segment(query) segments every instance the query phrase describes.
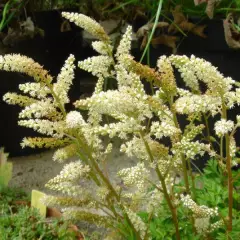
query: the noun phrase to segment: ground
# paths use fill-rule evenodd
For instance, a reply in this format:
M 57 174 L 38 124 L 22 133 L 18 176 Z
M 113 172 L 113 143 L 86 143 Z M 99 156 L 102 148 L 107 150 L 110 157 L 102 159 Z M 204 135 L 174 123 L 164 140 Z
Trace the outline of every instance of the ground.
M 13 176 L 9 186 L 13 186 L 21 188 L 28 192 L 29 192 L 33 189 L 44 191 L 46 190 L 44 186 L 46 182 L 55 176 L 62 170 L 63 164 L 58 163 L 53 161 L 52 158 L 54 151 L 47 151 L 40 154 L 33 155 L 21 157 L 13 157 L 8 160 L 13 163 Z
M 61 164 L 52 160 L 52 155 L 53 157 L 54 150 L 48 151 L 38 154 L 22 157 L 14 157 L 9 159 L 10 162 L 13 162 L 13 176 L 9 186 L 13 186 L 21 188 L 28 192 L 34 189 L 46 192 L 48 190 L 44 186 L 47 182 L 58 174 L 62 169 L 64 164 Z M 120 169 L 128 167 L 135 165 L 136 159 L 128 158 L 123 154 L 119 152 L 120 142 L 116 141 L 114 144 L 115 148 L 113 149 L 112 156 L 108 158 L 112 159 L 110 164 L 107 164 L 108 168 L 108 172 L 111 180 L 119 182 L 119 179 L 116 179 L 116 174 Z M 77 159 L 77 157 L 70 159 L 70 161 Z

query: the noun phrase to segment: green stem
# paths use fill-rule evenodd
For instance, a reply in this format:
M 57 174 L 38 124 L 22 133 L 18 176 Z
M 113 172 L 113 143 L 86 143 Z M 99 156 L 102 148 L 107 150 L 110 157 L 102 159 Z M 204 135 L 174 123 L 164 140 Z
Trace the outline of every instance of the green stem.
M 98 173 L 102 179 L 103 181 L 111 192 L 116 199 L 123 213 L 126 220 L 133 230 L 137 238 L 135 239 L 137 240 L 141 240 L 140 234 L 139 233 L 135 228 L 133 224 L 129 218 L 126 212 L 124 207 L 120 202 L 120 197 L 117 193 L 114 188 L 111 184 L 110 182 L 105 176 L 102 172 L 98 165 L 92 157 L 90 159 L 93 165 Z
M 177 212 L 176 208 L 173 204 L 169 195 L 168 192 L 164 178 L 159 169 L 157 165 L 155 168 L 155 170 L 159 179 L 160 180 L 164 195 L 165 198 L 167 202 L 169 209 L 171 212 L 175 228 L 176 232 L 176 239 L 179 240 L 181 239 L 180 236 L 179 228 L 178 223 Z M 154 158 L 152 154 L 151 150 L 147 142 L 144 138 L 144 136 L 143 132 L 140 132 L 140 136 L 144 144 L 149 156 L 151 162 L 154 162 Z
M 173 24 L 176 29 L 184 36 L 187 37 L 187 35 L 174 21 L 170 18 L 165 15 L 166 14 L 161 13 L 161 15 L 169 21 L 172 23 L 170 24 Z
M 221 137 L 220 140 L 220 160 L 223 165 L 223 137 Z
M 232 231 L 232 217 L 233 199 L 233 184 L 232 171 L 231 166 L 232 168 L 232 160 L 230 154 L 230 144 L 229 135 L 227 134 L 225 135 L 226 141 L 226 163 L 228 175 L 228 199 L 229 209 L 228 216 L 229 220 L 228 231 Z
M 98 175 L 99 176 L 110 191 L 112 195 L 117 201 L 121 209 L 126 220 L 133 230 L 136 236 L 136 240 L 141 240 L 140 234 L 139 233 L 135 228 L 133 224 L 129 218 L 127 214 L 123 205 L 122 205 L 120 197 L 118 193 L 117 193 L 109 180 L 103 173 L 99 167 L 97 163 L 92 156 L 91 151 L 87 148 L 90 148 L 85 144 L 81 145 L 83 146 L 91 163 Z
M 140 234 L 138 232 L 135 228 L 133 224 L 129 218 L 126 212 L 124 207 L 120 202 L 120 198 L 119 196 L 112 185 L 111 184 L 109 180 L 105 177 L 98 165 L 92 157 L 91 160 L 91 161 L 98 174 L 102 179 L 103 181 L 117 201 L 122 211 L 124 216 L 128 223 L 130 225 L 134 232 L 137 238 L 135 239 L 137 240 L 141 240 Z M 116 216 L 118 215 L 113 205 L 110 206 L 112 213 Z
M 151 33 L 148 39 L 148 41 L 145 48 L 140 60 L 140 64 L 141 63 L 143 59 L 147 52 L 147 50 L 149 47 L 154 34 L 155 30 L 157 26 L 161 11 L 162 7 L 163 0 L 159 0 L 159 2 L 157 12 L 154 23 Z
M 193 192 L 192 197 L 194 201 L 196 198 L 196 188 L 195 181 L 191 165 L 190 159 L 187 160 L 188 166 L 188 167 L 190 175 L 192 182 L 192 188 Z
M 94 172 L 95 171 L 91 171 L 89 174 L 90 176 L 96 184 L 97 186 L 101 186 L 101 184 L 99 180 Z M 80 160 L 81 159 L 84 159 L 82 158 L 81 157 L 82 156 L 83 156 L 80 152 L 76 153 L 80 156 Z
M 114 206 L 108 201 L 109 207 L 113 213 L 116 218 L 119 218 L 120 217 L 117 212 Z
M 190 196 L 190 190 L 188 178 L 187 168 L 186 164 L 186 160 L 183 154 L 181 154 L 181 159 L 183 172 L 185 187 L 186 187 L 186 191 Z M 171 113 L 172 111 L 173 116 L 173 120 L 176 128 L 180 129 L 180 126 L 179 126 L 176 113 L 173 108 L 173 97 L 171 97 L 169 101 L 170 109 Z M 179 135 L 178 139 L 179 143 L 181 141 L 181 137 Z M 190 166 L 191 168 L 191 165 Z
M 6 17 L 7 13 L 10 8 L 11 8 L 10 1 L 8 1 L 5 5 L 4 7 L 2 21 L 1 19 L 0 26 L 0 32 L 4 29 L 6 25 L 10 22 L 16 13 L 17 12 L 19 12 L 21 7 L 24 6 L 24 1 L 21 1 L 21 2 L 11 13 L 7 19 Z
M 147 51 L 147 65 L 150 66 L 151 66 L 150 57 L 150 48 L 148 48 Z M 154 82 L 150 81 L 150 85 L 152 96 L 154 94 L 153 83 Z
M 10 2 L 8 1 L 5 5 L 3 10 L 2 19 L 0 25 L 0 30 L 1 32 L 5 23 L 6 16 L 9 8 Z
M 232 216 L 233 200 L 233 185 L 232 168 L 231 170 L 232 164 L 232 159 L 230 155 L 230 139 L 228 134 L 225 134 L 225 138 L 226 154 L 226 164 L 228 176 L 228 225 L 227 229 L 229 233 L 230 232 L 232 231 L 232 222 L 233 214 Z M 222 100 L 222 117 L 227 120 L 227 109 L 225 103 L 224 105 L 224 100 Z
M 207 134 L 207 139 L 209 143 L 210 144 L 212 149 L 214 150 L 212 142 L 210 136 L 211 136 L 210 133 L 208 121 L 208 119 L 206 115 L 207 114 L 203 114 L 203 116 L 206 128 Z
M 154 214 L 154 210 L 152 210 L 149 215 L 148 218 L 148 222 L 147 220 L 148 223 L 144 238 L 143 240 L 148 240 L 149 238 L 149 233 L 148 235 L 150 226 L 150 222 L 152 219 Z
M 51 93 L 58 105 L 64 117 L 66 117 L 66 112 L 64 106 L 64 104 L 63 106 L 59 98 L 56 94 L 53 89 L 53 87 L 50 83 L 46 83 L 47 86 L 51 92 Z
M 219 8 L 221 9 L 216 9 L 216 12 L 222 12 L 227 11 L 240 12 L 240 9 L 238 8 Z

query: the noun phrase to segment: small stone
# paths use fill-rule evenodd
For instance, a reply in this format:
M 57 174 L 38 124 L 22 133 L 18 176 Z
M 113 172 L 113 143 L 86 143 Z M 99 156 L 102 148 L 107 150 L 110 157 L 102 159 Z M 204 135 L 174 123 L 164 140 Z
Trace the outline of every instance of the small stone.
M 33 172 L 34 170 L 34 168 L 32 167 L 28 169 L 28 172 Z

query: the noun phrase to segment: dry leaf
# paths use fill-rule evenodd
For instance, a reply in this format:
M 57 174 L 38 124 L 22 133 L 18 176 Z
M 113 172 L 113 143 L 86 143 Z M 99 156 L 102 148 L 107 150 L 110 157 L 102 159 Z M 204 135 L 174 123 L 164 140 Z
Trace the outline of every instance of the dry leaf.
M 154 46 L 152 47 L 157 47 L 157 45 L 164 45 L 168 47 L 172 48 L 173 52 L 176 52 L 176 40 L 177 42 L 179 38 L 175 36 L 171 36 L 167 35 L 164 34 L 152 39 L 151 44 Z
M 148 23 L 139 28 L 136 34 L 137 39 L 138 38 L 142 38 L 141 47 L 140 45 L 140 50 L 143 50 L 145 47 L 147 43 L 148 39 L 148 36 L 149 30 L 150 32 L 154 25 L 154 23 Z M 165 22 L 158 22 L 157 26 L 155 27 L 157 28 L 161 28 L 169 26 L 169 23 Z
M 136 34 L 137 37 L 140 38 L 144 36 L 152 29 L 154 24 L 152 23 L 148 23 L 139 28 Z M 169 23 L 165 22 L 158 22 L 157 26 L 156 27 L 156 28 L 160 28 L 169 26 Z
M 194 2 L 196 6 L 205 2 L 207 3 L 206 9 L 205 11 L 209 18 L 212 19 L 213 17 L 215 7 L 222 1 L 220 0 L 194 0 Z
M 174 8 L 176 9 L 171 10 L 172 14 L 174 18 L 174 23 L 176 24 L 180 24 L 182 22 L 187 21 L 187 19 L 184 15 L 181 10 L 181 6 L 179 5 L 178 5 Z M 175 29 L 175 26 L 174 27 Z
M 176 27 L 175 25 L 178 25 L 181 30 L 185 31 L 190 32 L 203 38 L 206 38 L 206 36 L 204 33 L 205 25 L 197 25 L 188 21 L 188 20 L 184 15 L 181 10 L 181 6 L 179 5 L 177 5 L 173 11 L 172 9 L 172 13 L 174 18 L 174 22 L 169 26 L 168 30 L 169 34 L 170 32 L 175 33 L 178 31 L 179 31 Z
M 235 29 L 234 24 L 234 20 L 232 14 L 228 14 L 227 18 L 223 21 L 224 30 L 225 38 L 225 39 L 227 43 L 230 48 L 239 49 L 240 47 L 240 32 Z
M 147 43 L 148 39 L 148 36 L 149 35 L 145 34 L 142 40 L 140 48 L 141 51 L 144 49 Z
M 205 11 L 209 18 L 212 19 L 213 17 L 215 7 L 219 4 L 221 0 L 208 0 L 207 2 L 207 6 Z
M 183 22 L 178 26 L 183 30 L 189 32 L 191 32 L 196 35 L 200 36 L 200 37 L 204 38 L 208 37 L 204 34 L 204 30 L 206 27 L 206 25 L 197 25 L 190 22 Z

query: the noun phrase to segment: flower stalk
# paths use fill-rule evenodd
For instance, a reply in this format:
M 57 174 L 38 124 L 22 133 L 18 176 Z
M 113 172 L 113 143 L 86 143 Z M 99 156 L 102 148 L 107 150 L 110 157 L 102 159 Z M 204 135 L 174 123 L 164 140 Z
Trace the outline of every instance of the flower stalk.
M 160 180 L 164 195 L 164 196 L 166 200 L 170 211 L 171 211 L 172 217 L 174 223 L 176 236 L 177 240 L 179 240 L 181 239 L 179 229 L 177 214 L 177 212 L 176 208 L 172 202 L 172 201 L 169 195 L 164 178 L 161 173 L 157 165 L 155 168 L 155 170 L 159 179 Z M 151 162 L 155 161 L 154 160 L 151 150 L 147 142 L 148 141 L 145 141 L 143 132 L 140 132 L 140 134 L 142 141 L 143 141 L 150 158 Z
M 232 231 L 232 227 L 233 211 L 232 213 L 233 205 L 233 185 L 232 166 L 232 159 L 230 153 L 230 138 L 228 133 L 225 134 L 225 139 L 226 157 L 226 163 L 228 182 L 228 225 L 227 229 L 229 233 L 230 232 Z M 223 99 L 222 102 L 222 118 L 227 120 L 227 109 Z

